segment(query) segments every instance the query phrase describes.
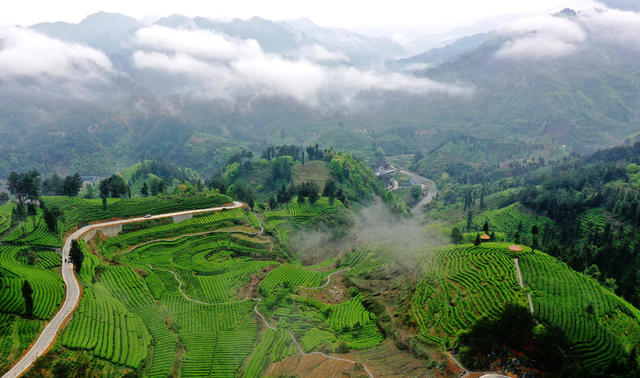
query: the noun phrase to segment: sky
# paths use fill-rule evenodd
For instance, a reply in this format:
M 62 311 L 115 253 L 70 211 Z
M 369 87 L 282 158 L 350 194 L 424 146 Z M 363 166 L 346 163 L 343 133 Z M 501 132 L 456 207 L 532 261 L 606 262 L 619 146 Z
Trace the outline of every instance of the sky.
M 321 26 L 341 27 L 377 35 L 384 35 L 407 41 L 422 34 L 441 33 L 460 27 L 469 26 L 489 19 L 542 14 L 556 11 L 565 7 L 580 7 L 593 4 L 594 0 L 447 0 L 397 0 L 393 1 L 367 0 L 236 0 L 232 1 L 172 0 L 26 0 L 10 2 L 5 1 L 0 12 L 0 25 L 29 25 L 40 22 L 57 21 L 78 22 L 88 15 L 99 11 L 118 12 L 143 20 L 150 20 L 176 13 L 188 16 L 203 16 L 217 19 L 246 18 L 257 16 L 274 20 L 308 17 Z

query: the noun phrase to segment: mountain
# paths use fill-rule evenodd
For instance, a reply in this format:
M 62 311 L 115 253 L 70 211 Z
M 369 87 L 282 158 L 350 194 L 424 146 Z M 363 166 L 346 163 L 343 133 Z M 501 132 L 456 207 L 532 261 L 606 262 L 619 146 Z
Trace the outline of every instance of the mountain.
M 64 22 L 46 23 L 33 24 L 30 28 L 54 38 L 66 41 L 75 42 L 90 46 L 99 49 L 108 53 L 113 53 L 122 49 L 128 42 L 129 37 L 139 28 L 143 26 L 136 19 L 117 13 L 99 12 L 88 16 L 80 22 L 76 24 Z
M 463 37 L 456 40 L 452 43 L 446 45 L 446 46 L 434 48 L 417 55 L 401 59 L 395 62 L 406 69 L 412 69 L 412 67 L 418 67 L 423 66 L 423 69 L 433 67 L 438 65 L 455 59 L 468 52 L 476 49 L 489 40 L 497 37 L 496 32 L 490 32 L 486 33 L 481 33 Z
M 320 27 L 307 18 L 300 18 L 302 19 L 288 20 L 283 23 L 301 31 L 321 45 L 326 47 L 331 51 L 337 51 L 347 56 L 354 65 L 365 65 L 375 63 L 379 64 L 383 62 L 380 58 L 392 58 L 404 55 L 405 51 L 399 44 L 388 38 L 378 37 L 370 37 L 351 31 L 345 29 Z

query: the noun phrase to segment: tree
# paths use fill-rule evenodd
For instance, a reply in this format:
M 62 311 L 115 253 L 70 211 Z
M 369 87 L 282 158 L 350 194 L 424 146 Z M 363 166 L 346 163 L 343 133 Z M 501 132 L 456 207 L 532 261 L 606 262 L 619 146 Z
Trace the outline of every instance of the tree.
M 520 234 L 517 230 L 514 235 L 515 244 L 520 244 Z
M 107 208 L 107 199 L 106 197 L 102 197 L 102 204 L 103 210 L 106 210 Z
M 80 272 L 84 257 L 84 255 L 79 245 L 78 241 L 75 238 L 71 243 L 71 248 L 69 254 L 70 261 L 74 264 L 75 270 L 78 272 Z
M 82 186 L 82 180 L 79 174 L 75 173 L 74 175 L 70 175 L 65 178 L 63 184 L 63 194 L 67 196 L 77 196 Z
M 53 207 L 51 208 L 45 207 L 44 212 L 44 220 L 50 232 L 56 234 L 58 231 L 58 218 L 62 213 L 58 207 Z
M 485 221 L 484 225 L 483 226 L 483 231 L 488 234 L 489 230 L 489 225 L 488 221 Z
M 141 189 L 141 194 L 143 197 L 147 197 L 149 193 L 149 188 L 146 182 L 145 181 Z
M 413 185 L 411 188 L 411 195 L 414 200 L 414 201 L 418 201 L 418 200 L 422 195 L 422 189 L 421 185 Z
M 476 237 L 474 241 L 474 245 L 476 246 L 479 246 L 481 243 L 480 234 L 478 233 L 477 232 Z
M 25 280 L 22 287 L 22 294 L 24 299 L 25 305 L 25 316 L 29 318 L 33 318 L 33 297 L 32 299 L 33 290 L 31 286 L 27 280 Z
M 16 196 L 19 202 L 23 203 L 26 199 L 33 200 L 37 200 L 40 194 L 41 190 L 40 173 L 34 169 L 24 173 L 11 172 L 6 183 L 10 193 Z
M 269 198 L 269 208 L 271 209 L 275 209 L 277 206 L 277 202 L 273 195 Z
M 319 198 L 319 194 L 316 185 L 312 185 L 309 190 L 309 192 L 308 196 L 310 204 L 315 204 Z
M 151 194 L 154 196 L 158 194 L 163 194 L 166 189 L 166 181 L 163 179 L 159 179 L 161 180 L 156 180 L 152 182 L 150 189 L 151 189 Z M 210 187 L 219 189 L 219 192 L 223 194 L 226 193 L 226 188 L 222 182 L 221 180 L 218 186 L 210 184 Z
M 84 198 L 91 199 L 95 198 L 95 187 L 93 184 L 89 183 L 86 187 L 86 192 L 84 196 Z
M 64 181 L 61 177 L 54 173 L 53 175 L 43 181 L 42 186 L 43 194 L 48 195 L 63 195 L 64 191 Z
M 460 230 L 457 226 L 455 226 L 452 228 L 451 235 L 451 242 L 454 244 L 458 244 L 462 242 L 463 236 Z
M 128 193 L 128 188 L 124 180 L 121 176 L 114 174 L 108 178 L 101 181 L 99 185 L 100 197 L 104 198 L 113 197 L 121 197 Z
M 482 186 L 480 200 L 480 204 L 479 202 L 480 209 L 484 209 L 485 207 L 485 203 L 484 199 L 485 195 L 485 188 L 486 187 Z
M 467 231 L 470 231 L 472 226 L 473 216 L 473 215 L 471 210 L 469 210 L 467 214 L 467 223 L 466 228 L 467 226 Z
M 592 303 L 589 303 L 586 307 L 586 309 L 585 309 L 588 314 L 593 315 L 595 313 L 594 306 Z
M 535 250 L 537 247 L 538 249 L 538 243 L 537 236 L 539 231 L 538 226 L 534 224 L 534 225 L 531 230 L 532 236 L 532 250 Z
M 334 180 L 330 179 L 326 181 L 325 186 L 323 190 L 323 196 L 328 197 L 329 199 L 330 204 L 333 204 L 334 200 L 336 196 L 337 188 L 337 186 Z
M 0 205 L 2 205 L 8 202 L 9 201 L 9 197 L 7 192 L 0 192 Z
M 255 204 L 254 201 L 253 196 L 249 197 L 248 201 L 247 205 L 248 204 L 249 209 L 253 209 Z

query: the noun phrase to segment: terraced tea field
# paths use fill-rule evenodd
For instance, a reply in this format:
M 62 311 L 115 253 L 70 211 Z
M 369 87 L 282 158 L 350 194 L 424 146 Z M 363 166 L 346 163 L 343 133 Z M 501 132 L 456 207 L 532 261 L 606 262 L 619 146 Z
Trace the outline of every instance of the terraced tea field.
M 535 318 L 539 321 L 555 324 L 565 331 L 576 347 L 572 352 L 583 360 L 586 368 L 594 372 L 601 372 L 623 352 L 628 352 L 640 343 L 640 312 L 628 303 L 600 285 L 594 279 L 572 270 L 554 258 L 542 252 L 523 252 L 517 254 L 525 286 L 532 293 Z M 457 333 L 468 328 L 481 317 L 495 318 L 507 302 L 515 302 L 525 305 L 524 292 L 518 285 L 513 259 L 507 244 L 488 243 L 478 247 L 463 246 L 441 250 L 433 256 L 424 259 L 425 278 L 416 286 L 411 302 L 411 313 L 423 336 L 434 343 L 453 347 Z M 587 310 L 589 305 L 593 306 L 593 314 Z
M 600 285 L 592 278 L 569 269 L 565 264 L 543 253 L 538 252 L 525 254 L 519 259 L 525 284 L 531 286 L 536 318 L 554 324 L 566 330 L 568 337 L 577 347 L 573 352 L 585 359 L 585 366 L 591 371 L 597 372 L 605 369 L 620 356 L 622 351 L 628 352 L 640 344 L 640 312 L 628 303 Z M 589 311 L 590 306 L 593 310 Z

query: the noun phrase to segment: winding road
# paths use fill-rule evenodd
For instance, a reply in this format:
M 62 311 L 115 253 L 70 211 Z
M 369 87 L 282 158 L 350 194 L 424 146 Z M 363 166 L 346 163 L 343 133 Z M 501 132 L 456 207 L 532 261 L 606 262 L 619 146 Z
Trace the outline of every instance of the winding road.
M 27 352 L 23 356 L 2 378 L 11 378 L 18 377 L 22 374 L 41 356 L 47 353 L 50 348 L 53 344 L 59 332 L 79 303 L 81 292 L 80 284 L 75 276 L 72 264 L 64 262 L 69 258 L 71 241 L 79 238 L 84 234 L 95 229 L 128 223 L 140 222 L 152 219 L 156 219 L 183 215 L 204 213 L 239 208 L 245 205 L 240 202 L 234 201 L 232 205 L 184 211 L 155 215 L 147 218 L 141 217 L 112 221 L 88 225 L 74 232 L 65 239 L 62 251 L 62 266 L 61 270 L 66 289 L 65 299 L 60 309 L 46 326 L 36 341 L 32 344 Z
M 404 174 L 411 176 L 414 182 L 419 182 L 427 188 L 427 194 L 416 204 L 411 208 L 411 213 L 417 213 L 423 206 L 427 204 L 433 200 L 437 193 L 437 187 L 434 181 L 410 171 L 392 165 L 391 167 Z

